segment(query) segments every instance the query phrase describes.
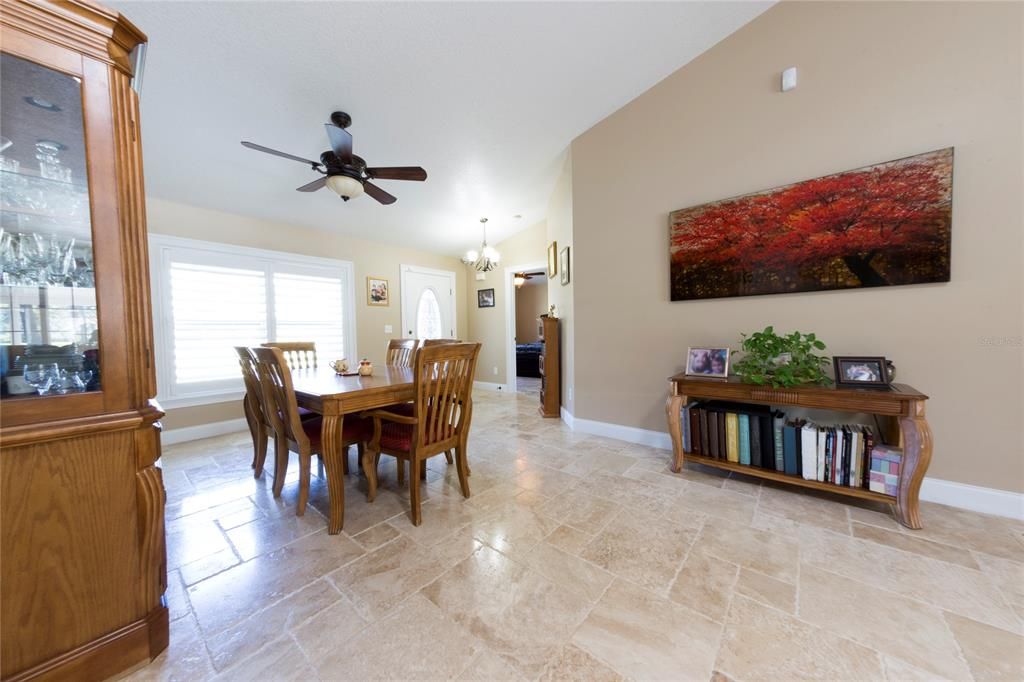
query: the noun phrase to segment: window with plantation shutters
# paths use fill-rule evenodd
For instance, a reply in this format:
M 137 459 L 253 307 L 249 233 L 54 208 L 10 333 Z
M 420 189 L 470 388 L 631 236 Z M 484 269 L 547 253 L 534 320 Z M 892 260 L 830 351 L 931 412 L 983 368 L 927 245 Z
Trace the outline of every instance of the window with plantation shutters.
M 234 345 L 257 345 L 269 341 L 315 341 L 320 358 L 356 357 L 354 342 L 354 304 L 352 263 L 154 235 L 151 239 L 151 248 L 158 387 L 160 401 L 170 407 L 218 402 L 240 396 L 243 389 Z

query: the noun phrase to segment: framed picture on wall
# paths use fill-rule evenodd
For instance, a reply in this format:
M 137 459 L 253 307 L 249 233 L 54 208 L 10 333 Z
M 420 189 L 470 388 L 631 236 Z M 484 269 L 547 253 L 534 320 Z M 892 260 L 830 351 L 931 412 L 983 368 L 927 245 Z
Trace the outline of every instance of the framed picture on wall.
M 560 251 L 559 258 L 559 266 L 561 273 L 560 281 L 563 286 L 570 284 L 570 267 L 569 263 L 570 257 L 570 247 L 565 247 Z
M 495 307 L 495 288 L 489 288 L 478 290 L 478 308 Z
M 549 279 L 555 277 L 558 271 L 557 252 L 557 241 L 552 241 L 549 246 L 547 255 L 548 263 L 548 273 Z
M 388 306 L 390 302 L 390 290 L 388 280 L 383 278 L 367 276 L 367 304 L 371 306 Z

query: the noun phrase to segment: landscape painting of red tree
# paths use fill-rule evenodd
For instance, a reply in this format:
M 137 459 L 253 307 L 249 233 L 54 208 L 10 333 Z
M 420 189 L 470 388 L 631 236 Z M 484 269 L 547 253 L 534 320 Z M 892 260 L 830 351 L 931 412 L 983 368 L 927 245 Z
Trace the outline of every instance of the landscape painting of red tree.
M 949 148 L 677 211 L 670 213 L 671 301 L 939 282 L 949 282 L 953 151 Z

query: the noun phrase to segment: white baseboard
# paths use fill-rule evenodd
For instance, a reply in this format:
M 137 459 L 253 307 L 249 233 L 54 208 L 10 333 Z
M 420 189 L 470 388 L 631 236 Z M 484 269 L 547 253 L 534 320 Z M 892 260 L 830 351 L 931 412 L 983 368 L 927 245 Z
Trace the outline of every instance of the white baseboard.
M 170 445 L 248 430 L 248 425 L 245 417 L 228 420 L 164 431 L 161 436 L 161 444 Z
M 923 481 L 920 493 L 921 500 L 1024 521 L 1024 494 L 927 477 Z M 562 420 L 573 430 L 663 449 L 671 450 L 671 439 L 668 433 L 579 418 L 570 413 L 563 407 L 561 411 Z
M 560 416 L 562 421 L 565 422 L 570 429 L 575 430 L 575 419 L 573 414 L 567 410 L 564 406 L 560 406 Z
M 1024 521 L 1024 494 L 927 477 L 923 480 L 919 496 L 921 500 L 938 503 L 984 513 L 997 515 Z
M 474 381 L 474 389 L 494 391 L 508 392 L 510 387 L 506 384 L 503 384 L 490 382 Z

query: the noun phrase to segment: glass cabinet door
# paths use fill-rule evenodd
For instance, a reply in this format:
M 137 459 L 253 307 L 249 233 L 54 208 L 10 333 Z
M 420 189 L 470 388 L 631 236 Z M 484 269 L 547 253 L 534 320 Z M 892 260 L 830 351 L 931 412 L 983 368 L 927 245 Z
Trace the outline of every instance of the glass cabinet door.
M 11 55 L 2 53 L 0 89 L 0 376 L 0 399 L 4 400 L 83 393 L 100 390 L 99 332 L 83 114 L 81 79 Z

